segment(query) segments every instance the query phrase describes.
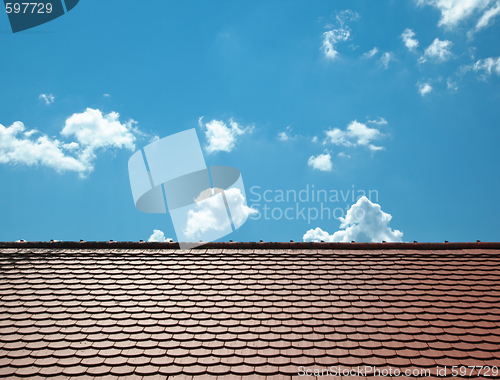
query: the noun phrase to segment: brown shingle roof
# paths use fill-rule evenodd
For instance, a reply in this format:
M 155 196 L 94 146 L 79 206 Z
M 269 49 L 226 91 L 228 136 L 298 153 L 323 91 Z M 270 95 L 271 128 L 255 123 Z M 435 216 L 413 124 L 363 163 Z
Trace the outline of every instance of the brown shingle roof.
M 395 371 L 431 369 L 431 375 L 436 376 L 436 366 L 446 366 L 449 374 L 453 365 L 499 366 L 500 361 L 500 246 L 495 243 L 452 243 L 427 246 L 420 244 L 361 244 L 336 245 L 304 243 L 213 243 L 208 247 L 186 251 L 175 250 L 173 244 L 122 243 L 0 243 L 0 376 L 38 378 L 53 377 L 83 379 L 97 378 L 146 379 L 272 379 L 313 378 L 298 375 L 300 370 L 354 369 L 359 365 Z

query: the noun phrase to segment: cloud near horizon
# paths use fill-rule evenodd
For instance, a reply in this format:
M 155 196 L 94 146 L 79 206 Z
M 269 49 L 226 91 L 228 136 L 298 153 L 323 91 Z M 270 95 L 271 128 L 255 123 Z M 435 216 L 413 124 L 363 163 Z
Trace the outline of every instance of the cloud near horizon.
M 362 196 L 358 200 L 348 211 L 345 218 L 340 218 L 341 223 L 340 228 L 342 228 L 331 235 L 327 232 L 318 227 L 315 229 L 311 229 L 306 232 L 303 237 L 303 241 L 308 242 L 318 242 L 322 241 L 329 242 L 380 242 L 384 241 L 389 242 L 401 242 L 403 234 L 400 230 L 392 230 L 388 225 L 393 216 L 382 211 L 380 205 L 371 202 L 366 196 Z
M 154 229 L 153 232 L 153 234 L 149 237 L 148 242 L 171 242 L 174 240 L 170 238 L 165 238 L 164 232 L 163 232 L 160 230 Z
M 223 231 L 231 227 L 228 215 L 228 209 L 226 208 L 224 200 L 220 193 L 214 195 L 207 198 L 203 193 L 196 199 L 196 209 L 190 210 L 189 209 L 186 226 L 183 232 L 185 236 L 195 241 L 197 239 L 203 239 L 204 234 L 213 231 Z M 258 211 L 247 206 L 245 197 L 239 188 L 232 188 L 223 191 L 229 207 L 232 221 L 235 226 L 239 226 L 247 219 L 249 215 L 257 214 Z

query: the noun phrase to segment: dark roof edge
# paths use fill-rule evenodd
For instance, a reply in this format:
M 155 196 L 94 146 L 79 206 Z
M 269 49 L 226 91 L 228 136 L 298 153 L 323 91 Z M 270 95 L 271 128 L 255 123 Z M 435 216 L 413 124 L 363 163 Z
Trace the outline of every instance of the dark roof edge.
M 350 243 L 340 242 L 211 242 L 198 246 L 192 249 L 278 249 L 297 250 L 326 249 L 330 250 L 334 249 L 341 250 L 386 250 L 390 249 L 417 250 L 448 250 L 471 249 L 500 249 L 500 242 L 478 242 L 447 242 L 443 243 L 437 242 L 416 242 L 412 243 L 406 242 L 397 242 L 368 243 L 354 242 Z M 47 248 L 70 249 L 179 249 L 179 243 L 175 242 L 136 242 L 114 241 L 105 242 L 103 241 L 82 241 L 78 242 L 74 241 L 43 241 L 39 242 L 31 241 L 18 241 L 14 242 L 0 242 L 0 248 Z

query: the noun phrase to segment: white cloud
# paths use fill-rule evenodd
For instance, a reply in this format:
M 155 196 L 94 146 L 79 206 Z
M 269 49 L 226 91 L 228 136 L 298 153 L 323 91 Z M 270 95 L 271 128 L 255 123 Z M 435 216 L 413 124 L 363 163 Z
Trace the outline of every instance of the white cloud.
M 102 97 L 107 97 L 107 98 L 111 97 L 111 95 L 106 93 L 102 95 L 104 96 Z
M 483 59 L 479 60 L 475 63 L 467 65 L 463 65 L 459 67 L 456 73 L 451 77 L 447 80 L 453 84 L 456 90 L 456 82 L 452 81 L 452 77 L 460 79 L 466 74 L 471 71 L 478 73 L 478 78 L 484 81 L 486 81 L 491 74 L 495 73 L 500 76 L 500 57 L 493 58 L 493 57 Z
M 229 122 L 229 126 L 224 123 L 223 121 L 213 120 L 203 126 L 202 121 L 203 116 L 199 118 L 199 128 L 205 128 L 205 135 L 209 144 L 205 148 L 208 153 L 215 153 L 220 151 L 231 152 L 234 148 L 238 137 L 248 132 L 250 133 L 253 129 L 253 127 L 249 127 L 243 128 L 231 118 Z
M 432 91 L 432 86 L 428 83 L 419 83 L 421 82 L 417 83 L 419 94 L 420 92 L 421 96 L 424 96 L 428 94 Z
M 495 4 L 498 6 L 498 0 L 417 0 L 417 4 L 421 6 L 424 5 L 429 5 L 438 9 L 441 13 L 441 17 L 438 25 L 451 29 L 456 27 L 461 22 L 471 17 L 481 15 L 482 13 L 481 20 L 484 17 L 488 18 L 487 13 L 495 13 L 490 6 Z
M 378 119 L 376 120 L 368 120 L 368 123 L 373 123 L 379 125 L 383 125 L 388 124 L 387 120 L 386 119 L 382 117 L 378 117 Z
M 329 140 L 329 142 L 334 144 L 337 145 L 349 146 L 353 146 L 356 144 L 349 141 L 350 135 L 349 136 L 349 131 L 343 131 L 338 128 L 333 129 L 325 132 L 325 133 L 327 137 L 326 141 L 324 143 Z
M 174 241 L 170 238 L 165 238 L 164 232 L 163 232 L 160 230 L 154 229 L 153 234 L 149 237 L 148 242 L 171 242 Z
M 310 140 L 314 143 L 318 142 L 318 138 L 319 137 L 315 136 Z
M 338 55 L 338 51 L 336 49 L 336 45 L 341 42 L 348 40 L 350 36 L 350 31 L 349 27 L 344 23 L 347 21 L 354 20 L 359 17 L 357 13 L 349 10 L 345 10 L 338 13 L 336 16 L 337 21 L 339 25 L 339 29 L 333 29 L 323 33 L 323 42 L 322 49 L 326 57 L 330 59 L 336 59 Z
M 285 131 L 280 132 L 278 135 L 278 139 L 281 141 L 286 141 L 295 139 L 296 136 L 292 136 L 291 134 L 291 130 L 292 130 L 290 126 L 288 126 Z
M 429 47 L 425 50 L 424 55 L 420 57 L 419 62 L 421 63 L 425 62 L 429 58 L 437 62 L 443 62 L 451 58 L 453 55 L 450 50 L 454 43 L 448 40 L 440 41 L 439 38 L 436 38 Z
M 483 60 L 478 60 L 472 67 L 472 69 L 476 72 L 482 71 L 484 74 L 491 75 L 492 72 L 496 72 L 496 74 L 500 75 L 500 57 L 496 58 L 487 58 Z
M 340 42 L 346 41 L 350 35 L 350 31 L 346 28 L 342 28 L 338 29 L 334 29 L 323 33 L 323 43 L 322 48 L 324 53 L 326 57 L 330 59 L 335 59 L 338 55 L 338 51 L 334 49 L 336 49 L 336 45 Z
M 373 49 L 363 54 L 363 57 L 367 58 L 371 58 L 378 53 L 378 49 L 379 48 L 375 47 Z
M 83 113 L 75 114 L 68 118 L 61 132 L 62 137 L 76 136 L 76 141 L 64 142 L 54 138 L 50 138 L 43 134 L 36 139 L 32 136 L 39 132 L 35 129 L 27 130 L 22 122 L 16 122 L 9 127 L 0 126 L 0 163 L 16 164 L 31 166 L 46 166 L 54 169 L 58 172 L 71 171 L 78 172 L 82 178 L 89 174 L 94 168 L 93 163 L 96 157 L 95 150 L 100 148 L 104 149 L 111 148 L 127 148 L 134 151 L 135 133 L 141 133 L 133 127 L 134 120 L 121 124 L 118 120 L 119 115 L 113 112 L 105 116 L 98 110 L 88 109 Z
M 228 213 L 223 198 L 220 194 L 208 197 L 205 190 L 196 200 L 196 204 L 197 210 L 188 210 L 188 217 L 186 227 L 183 232 L 190 239 L 203 238 L 203 234 L 213 231 L 223 231 L 231 227 L 228 217 Z M 231 208 L 231 216 L 234 226 L 241 225 L 245 219 L 250 215 L 256 214 L 259 212 L 247 206 L 245 198 L 239 188 L 231 188 L 224 191 L 226 199 Z M 210 193 L 213 190 L 209 189 Z
M 351 156 L 344 153 L 345 152 L 341 152 L 336 156 L 340 157 L 351 158 Z
M 378 129 L 368 127 L 364 124 L 360 123 L 355 120 L 347 128 L 349 136 L 355 138 L 357 144 L 362 145 L 367 145 L 371 140 L 380 138 L 382 135 Z
M 290 137 L 288 136 L 286 132 L 280 132 L 278 135 L 278 139 L 282 141 L 286 141 L 290 139 Z
M 414 51 L 419 45 L 419 44 L 418 40 L 413 38 L 415 35 L 414 31 L 408 28 L 402 33 L 401 37 L 404 41 L 405 45 L 410 51 Z
M 8 128 L 0 124 L 0 163 L 7 164 L 18 164 L 32 166 L 43 165 L 54 169 L 58 172 L 71 171 L 78 172 L 83 175 L 92 170 L 92 166 L 87 155 L 83 156 L 75 157 L 68 155 L 68 152 L 75 148 L 56 139 L 51 139 L 44 134 L 36 139 L 30 139 L 35 130 L 24 132 L 26 128 L 22 122 L 16 122 Z M 22 136 L 18 136 L 23 132 Z
M 490 25 L 491 24 L 493 19 L 500 14 L 500 1 L 497 1 L 494 6 L 493 5 L 490 9 L 486 10 L 479 20 L 476 25 L 476 31 L 486 27 Z
M 385 147 L 380 146 L 376 146 L 372 144 L 368 144 L 367 146 L 372 152 L 377 151 L 385 150 Z
M 389 52 L 385 52 L 384 54 L 383 52 L 381 59 L 380 57 L 379 62 L 384 68 L 384 69 L 388 69 L 388 67 L 389 63 L 393 57 L 391 53 Z
M 44 100 L 46 105 L 49 105 L 54 102 L 55 97 L 51 94 L 40 94 L 39 97 L 39 99 Z
M 359 242 L 379 242 L 383 241 L 392 242 L 401 242 L 403 234 L 401 231 L 391 229 L 388 225 L 393 216 L 382 211 L 380 205 L 373 203 L 363 195 L 348 211 L 345 218 L 340 218 L 341 223 L 340 230 L 331 235 L 320 228 L 312 229 L 306 232 L 303 237 L 304 241 L 346 242 L 354 241 Z
M 331 157 L 330 153 L 326 152 L 322 154 L 320 154 L 317 156 L 311 156 L 308 161 L 308 165 L 313 167 L 313 169 L 316 169 L 322 171 L 331 171 L 332 169 L 332 164 Z
M 453 75 L 447 78 L 447 86 L 449 90 L 456 91 L 458 88 L 457 82 L 461 81 L 465 75 L 471 72 L 475 72 L 477 74 L 477 78 L 481 80 L 486 82 L 491 75 L 495 73 L 500 76 L 500 57 L 491 57 L 487 58 L 478 60 L 474 63 L 460 66 Z
M 87 108 L 85 112 L 74 114 L 66 120 L 65 125 L 61 132 L 62 135 L 67 137 L 71 136 L 75 136 L 77 141 L 82 145 L 94 150 L 100 148 L 126 148 L 130 150 L 135 150 L 135 143 L 136 138 L 133 134 L 139 132 L 134 128 L 135 120 L 130 120 L 122 124 L 119 120 L 119 115 L 116 111 L 103 116 L 100 110 Z
M 245 197 L 244 196 L 239 188 L 231 188 L 223 192 L 225 196 L 229 207 L 232 221 L 236 228 L 242 225 L 250 215 L 258 214 L 258 211 L 252 208 L 247 206 Z
M 329 242 L 333 242 L 332 237 L 328 232 L 322 230 L 322 229 L 318 227 L 315 229 L 311 229 L 306 232 L 303 237 L 303 241 L 306 242 L 322 242 L 320 241 Z
M 376 128 L 370 128 L 365 125 L 354 120 L 349 125 L 345 131 L 343 131 L 338 128 L 333 129 L 325 132 L 327 137 L 324 143 L 329 142 L 337 145 L 341 145 L 351 147 L 359 145 L 368 147 L 368 148 L 373 151 L 385 149 L 382 147 L 378 147 L 371 144 L 371 140 L 379 139 L 385 136 Z

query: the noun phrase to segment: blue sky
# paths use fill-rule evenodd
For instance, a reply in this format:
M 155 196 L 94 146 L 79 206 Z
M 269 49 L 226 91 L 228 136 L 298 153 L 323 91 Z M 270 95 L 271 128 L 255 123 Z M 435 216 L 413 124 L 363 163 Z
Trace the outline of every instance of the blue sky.
M 148 240 L 155 229 L 176 239 L 170 215 L 144 214 L 135 209 L 126 165 L 132 154 L 155 139 L 196 127 L 207 165 L 230 165 L 241 170 L 249 206 L 259 210 L 241 228 L 221 240 L 248 241 L 354 240 L 437 241 L 499 241 L 500 226 L 496 218 L 500 214 L 499 187 L 500 87 L 499 2 L 495 0 L 341 1 L 174 1 L 83 0 L 70 12 L 52 22 L 12 35 L 6 13 L 0 15 L 0 241 L 25 240 Z M 311 188 L 338 193 L 340 200 L 322 204 L 345 218 L 307 219 L 307 209 L 319 210 L 320 201 L 278 202 L 279 190 L 297 192 Z M 291 206 L 290 218 L 264 218 L 264 205 L 277 217 Z M 372 198 L 358 201 L 359 190 L 372 190 Z M 257 200 L 267 190 L 273 201 Z M 356 219 L 357 208 L 367 217 Z M 305 207 L 305 218 L 298 212 Z

